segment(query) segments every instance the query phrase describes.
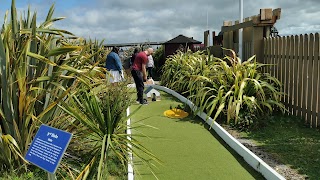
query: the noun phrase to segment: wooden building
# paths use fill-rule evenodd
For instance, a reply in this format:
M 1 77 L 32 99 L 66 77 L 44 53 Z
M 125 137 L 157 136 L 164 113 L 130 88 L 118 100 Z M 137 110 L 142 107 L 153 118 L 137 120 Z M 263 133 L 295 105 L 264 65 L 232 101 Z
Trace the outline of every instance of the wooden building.
M 197 44 L 201 44 L 201 42 L 193 39 L 192 37 L 190 38 L 180 34 L 176 37 L 164 43 L 164 47 L 165 47 L 164 53 L 165 57 L 169 57 L 167 56 L 172 55 L 178 50 L 186 51 L 188 48 L 193 51 L 195 50 L 194 45 Z

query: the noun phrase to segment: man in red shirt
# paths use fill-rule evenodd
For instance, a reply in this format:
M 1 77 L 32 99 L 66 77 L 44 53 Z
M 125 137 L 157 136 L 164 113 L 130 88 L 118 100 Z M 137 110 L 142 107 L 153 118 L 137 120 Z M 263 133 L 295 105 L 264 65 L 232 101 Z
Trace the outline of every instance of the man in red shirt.
M 149 48 L 137 54 L 133 63 L 131 73 L 134 79 L 136 85 L 137 95 L 137 102 L 138 100 L 140 104 L 148 104 L 146 100 L 144 99 L 143 98 L 144 83 L 143 82 L 147 80 L 146 67 L 147 62 L 148 60 L 148 56 L 153 54 L 153 49 L 151 48 Z

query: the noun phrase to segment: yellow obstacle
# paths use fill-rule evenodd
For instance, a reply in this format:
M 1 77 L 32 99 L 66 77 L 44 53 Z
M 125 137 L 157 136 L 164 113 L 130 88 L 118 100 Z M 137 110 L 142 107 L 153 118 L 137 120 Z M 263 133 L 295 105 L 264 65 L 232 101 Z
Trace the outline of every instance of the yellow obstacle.
M 180 109 L 179 109 L 173 108 L 175 109 L 167 110 L 165 111 L 164 114 L 166 117 L 173 118 L 183 118 L 188 116 L 189 114 L 186 112 Z

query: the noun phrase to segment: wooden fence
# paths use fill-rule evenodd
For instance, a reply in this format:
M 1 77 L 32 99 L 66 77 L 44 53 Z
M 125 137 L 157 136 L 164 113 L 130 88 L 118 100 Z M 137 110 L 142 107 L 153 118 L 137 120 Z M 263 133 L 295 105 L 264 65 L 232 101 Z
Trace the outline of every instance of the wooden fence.
M 275 66 L 270 66 L 264 69 L 267 72 L 279 79 L 283 84 L 283 91 L 286 95 L 282 101 L 290 112 L 294 115 L 301 117 L 313 128 L 320 127 L 320 118 L 319 107 L 320 99 L 319 88 L 320 84 L 319 69 L 320 64 L 319 39 L 319 33 L 314 34 L 310 34 L 290 36 L 283 37 L 269 38 L 264 38 L 264 63 L 271 64 L 275 64 Z
M 252 48 L 253 44 L 253 43 L 249 41 L 250 42 L 243 42 L 243 51 L 242 60 L 244 61 L 248 59 L 254 55 L 255 55 L 254 53 L 254 49 Z M 233 49 L 235 52 L 239 52 L 239 43 L 234 43 L 233 45 Z M 257 60 L 260 62 L 260 61 L 258 58 Z

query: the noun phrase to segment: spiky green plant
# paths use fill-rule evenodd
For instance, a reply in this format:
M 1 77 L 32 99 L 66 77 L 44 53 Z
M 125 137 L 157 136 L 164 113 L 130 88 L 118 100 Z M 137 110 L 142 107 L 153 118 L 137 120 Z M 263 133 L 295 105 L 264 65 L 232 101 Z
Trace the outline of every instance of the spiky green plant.
M 12 0 L 11 15 L 11 21 L 7 24 L 7 15 L 0 35 L 0 98 L 1 102 L 0 111 L 0 153 L 0 171 L 7 171 L 14 170 L 19 173 L 21 168 L 28 169 L 27 163 L 23 158 L 39 126 L 43 123 L 74 133 L 73 137 L 68 150 L 70 156 L 62 161 L 61 168 L 63 174 L 68 173 L 71 178 L 77 176 L 82 179 L 89 177 L 102 177 L 108 150 L 113 150 L 124 164 L 127 159 L 127 150 L 134 152 L 136 148 L 152 156 L 148 151 L 143 148 L 133 137 L 131 142 L 134 149 L 128 146 L 129 140 L 125 131 L 127 127 L 124 123 L 125 119 L 123 114 L 129 102 L 119 89 L 115 92 L 119 95 L 110 94 L 109 87 L 103 89 L 108 95 L 104 94 L 103 99 L 99 99 L 96 91 L 90 91 L 105 83 L 105 69 L 98 66 L 105 58 L 106 51 L 100 42 L 75 38 L 70 32 L 52 28 L 52 23 L 64 18 L 52 18 L 54 6 L 51 7 L 45 21 L 37 26 L 36 13 L 31 16 L 30 8 L 25 19 L 18 19 L 14 0 Z M 74 160 L 79 163 L 79 159 L 75 159 L 80 153 L 86 165 L 83 171 L 79 175 L 79 168 L 70 162 Z M 85 112 L 87 116 L 80 118 L 74 114 L 82 116 Z M 60 102 L 63 108 L 57 108 Z M 75 155 L 71 152 L 80 152 Z M 105 119 L 100 119 L 105 116 Z
M 262 116 L 271 113 L 276 108 L 285 109 L 283 105 L 280 101 L 281 94 L 281 84 L 277 79 L 266 73 L 263 73 L 259 70 L 265 65 L 257 63 L 254 56 L 243 62 L 235 56 L 231 57 L 227 56 L 223 59 L 216 58 L 199 52 L 194 53 L 190 52 L 184 53 L 180 52 L 168 59 L 164 67 L 164 72 L 161 80 L 162 84 L 174 90 L 187 95 L 199 108 L 199 110 L 204 111 L 215 120 L 221 115 L 222 111 L 226 116 L 226 121 L 229 123 L 232 119 L 237 125 L 240 113 L 250 114 L 253 116 Z
M 188 88 L 189 82 L 191 79 L 195 78 L 196 75 L 201 75 L 207 71 L 206 67 L 207 68 L 206 64 L 202 64 L 207 62 L 206 58 L 208 57 L 204 54 L 205 53 L 199 51 L 194 53 L 193 54 L 190 50 L 185 53 L 179 51 L 175 54 L 170 56 L 166 61 L 165 65 L 163 67 L 163 73 L 161 77 L 161 84 L 167 86 L 180 93 L 186 93 Z
M 71 89 L 81 86 L 91 86 L 92 79 L 89 74 L 103 71 L 85 62 L 92 56 L 86 50 L 87 46 L 82 46 L 71 44 L 66 36 L 72 36 L 72 33 L 64 30 L 55 29 L 51 27 L 52 23 L 64 18 L 53 18 L 54 6 L 51 7 L 44 22 L 38 24 L 36 20 L 36 12 L 32 16 L 29 9 L 25 19 L 17 17 L 15 5 L 15 0 L 12 0 L 10 24 L 7 21 L 7 14 L 1 31 L 0 42 L 0 73 L 1 79 L 0 94 L 1 98 L 0 115 L 0 152 L 6 152 L 0 155 L 0 170 L 10 170 L 19 168 L 26 163 L 23 158 L 38 127 L 42 123 L 50 124 L 56 114 L 60 114 L 61 110 L 57 109 L 57 104 L 67 96 Z
M 109 151 L 112 151 L 119 158 L 123 165 L 126 165 L 128 161 L 128 151 L 134 154 L 136 158 L 142 158 L 139 152 L 143 152 L 150 157 L 156 160 L 155 156 L 142 146 L 134 137 L 128 138 L 129 135 L 126 132 L 127 126 L 126 122 L 129 117 L 126 116 L 126 110 L 131 103 L 131 94 L 125 84 L 119 84 L 121 85 L 109 87 L 103 86 L 92 90 L 84 89 L 77 91 L 62 103 L 61 108 L 70 115 L 69 120 L 74 119 L 73 121 L 77 124 L 77 129 L 82 129 L 76 133 L 77 141 L 71 142 L 70 147 L 78 147 L 79 151 L 72 153 L 73 156 L 82 157 L 83 161 L 86 165 L 82 172 L 79 174 L 77 179 L 93 179 L 91 178 L 103 179 L 107 178 L 107 174 L 103 173 L 107 165 L 107 159 Z

